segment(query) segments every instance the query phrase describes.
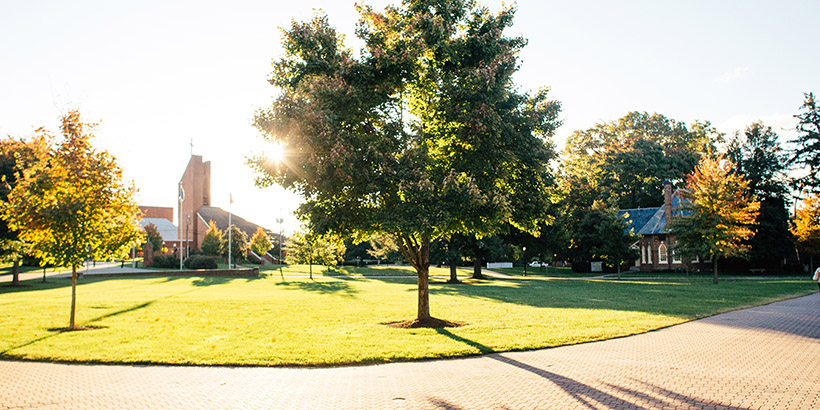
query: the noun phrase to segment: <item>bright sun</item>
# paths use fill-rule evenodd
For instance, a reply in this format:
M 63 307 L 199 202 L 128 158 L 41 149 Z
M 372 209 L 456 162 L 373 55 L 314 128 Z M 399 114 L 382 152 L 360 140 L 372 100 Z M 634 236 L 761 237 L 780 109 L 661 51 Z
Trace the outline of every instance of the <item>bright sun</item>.
M 274 144 L 266 151 L 266 155 L 269 160 L 276 162 L 281 162 L 284 158 L 284 146 L 280 144 Z

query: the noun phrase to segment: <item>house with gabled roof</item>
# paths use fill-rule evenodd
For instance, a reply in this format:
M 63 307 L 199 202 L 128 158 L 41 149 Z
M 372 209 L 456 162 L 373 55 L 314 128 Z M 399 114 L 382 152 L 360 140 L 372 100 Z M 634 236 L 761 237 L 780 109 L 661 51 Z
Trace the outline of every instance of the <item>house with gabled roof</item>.
M 633 246 L 639 248 L 640 256 L 634 265 L 642 271 L 685 269 L 691 263 L 685 263 L 680 254 L 674 250 L 674 236 L 667 233 L 667 223 L 673 218 L 681 216 L 682 212 L 677 208 L 687 200 L 682 197 L 683 189 L 673 190 L 672 182 L 667 180 L 664 184 L 664 204 L 656 208 L 646 208 L 624 209 L 618 211 L 618 215 L 625 218 L 628 228 L 641 237 Z

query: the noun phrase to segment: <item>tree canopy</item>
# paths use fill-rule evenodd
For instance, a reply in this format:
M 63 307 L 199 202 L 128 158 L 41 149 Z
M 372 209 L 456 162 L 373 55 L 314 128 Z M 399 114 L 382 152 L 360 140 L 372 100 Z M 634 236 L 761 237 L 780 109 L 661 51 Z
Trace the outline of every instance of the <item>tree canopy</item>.
M 343 261 L 343 256 L 345 252 L 345 247 L 344 242 L 339 236 L 332 234 L 317 234 L 313 232 L 302 230 L 294 234 L 290 240 L 288 248 L 287 260 L 289 264 L 309 264 L 309 276 L 312 280 L 312 264 L 320 264 L 326 266 L 335 265 Z
M 667 225 L 668 232 L 675 236 L 677 252 L 689 257 L 711 257 L 714 264 L 714 283 L 718 283 L 718 258 L 728 256 L 745 256 L 750 246 L 745 242 L 754 235 L 753 227 L 761 204 L 755 200 L 749 189 L 749 182 L 740 174 L 733 172 L 734 164 L 729 160 L 704 158 L 686 180 L 686 189 L 682 194 L 684 201 L 676 211 L 682 213 Z
M 791 231 L 797 242 L 804 250 L 813 255 L 820 255 L 820 196 L 816 195 L 812 195 L 807 198 L 803 199 L 796 207 Z
M 755 227 L 757 234 L 749 240 L 750 250 L 750 258 L 757 266 L 779 266 L 784 258 L 794 254 L 791 236 L 789 232 L 789 218 L 786 202 L 789 180 L 786 174 L 788 161 L 787 154 L 778 142 L 778 135 L 760 121 L 747 126 L 744 132 L 736 132 L 729 142 L 727 150 L 727 158 L 735 164 L 735 172 L 743 175 L 748 182 L 750 192 L 761 204 Z
M 322 14 L 305 23 L 295 22 L 283 32 L 285 57 L 275 62 L 271 83 L 282 91 L 270 108 L 257 111 L 254 123 L 270 142 L 285 146 L 283 163 L 272 163 L 261 157 L 250 161 L 259 172 L 258 185 L 278 184 L 300 193 L 306 200 L 297 212 L 316 233 L 334 232 L 364 239 L 379 233 L 391 234 L 419 276 L 418 321 L 431 321 L 427 291 L 430 241 L 459 233 L 486 236 L 497 233 L 505 223 L 533 233 L 545 219 L 550 200 L 544 193 L 553 181 L 549 165 L 555 154 L 550 138 L 558 124 L 559 102 L 549 99 L 547 88 L 532 94 L 519 92 L 511 78 L 519 66 L 518 53 L 526 42 L 522 37 L 506 37 L 505 30 L 512 25 L 515 8 L 507 8 L 496 14 L 469 1 L 409 0 L 378 13 L 366 5 L 358 8 L 361 17 L 357 35 L 365 44 L 358 57 L 344 47 L 342 39 Z
M 250 243 L 250 249 L 255 253 L 261 257 L 273 247 L 273 245 L 267 233 L 261 227 L 257 227 L 256 231 L 252 237 Z
M 230 255 L 233 260 L 228 263 L 241 263 L 242 259 L 246 258 L 248 249 L 248 238 L 246 234 L 235 225 L 230 225 L 230 236 L 227 230 L 223 235 L 223 256 L 228 257 L 229 251 L 228 247 L 230 246 Z
M 205 235 L 200 246 L 201 251 L 206 255 L 214 256 L 218 256 L 222 255 L 225 244 L 221 230 L 216 226 L 215 222 L 211 220 L 209 223 L 209 227 L 205 234 Z
M 61 119 L 61 140 L 42 128 L 37 130 L 38 136 L 46 141 L 48 148 L 45 160 L 39 161 L 24 169 L 16 185 L 8 195 L 8 201 L 2 204 L 2 214 L 11 229 L 17 230 L 20 238 L 31 245 L 33 254 L 45 263 L 72 267 L 72 297 L 70 329 L 75 329 L 74 315 L 75 311 L 77 269 L 86 260 L 96 260 L 125 256 L 131 247 L 142 240 L 142 233 L 138 224 L 139 210 L 134 200 L 136 189 L 123 183 L 121 170 L 109 152 L 95 150 L 91 144 L 92 132 L 95 125 L 81 122 L 79 112 L 73 109 Z
M 693 169 L 700 159 L 716 152 L 716 143 L 722 141 L 722 135 L 715 130 L 709 122 L 696 122 L 691 126 L 656 113 L 630 112 L 618 120 L 606 123 L 600 123 L 587 130 L 577 130 L 570 135 L 566 143 L 564 164 L 566 185 L 576 190 L 575 195 L 584 194 L 584 187 L 588 188 L 586 194 L 578 198 L 582 207 L 590 207 L 595 200 L 603 200 L 621 209 L 658 206 L 663 202 L 661 194 L 664 180 L 680 180 Z

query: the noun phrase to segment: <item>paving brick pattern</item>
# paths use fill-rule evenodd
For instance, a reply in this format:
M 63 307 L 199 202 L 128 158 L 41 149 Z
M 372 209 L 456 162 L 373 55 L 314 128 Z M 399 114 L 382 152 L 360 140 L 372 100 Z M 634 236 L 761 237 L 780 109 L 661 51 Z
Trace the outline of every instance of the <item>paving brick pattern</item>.
M 820 409 L 820 296 L 812 295 L 760 307 L 732 312 L 636 336 L 600 342 L 535 351 L 496 354 L 464 359 L 390 364 L 359 367 L 315 369 L 295 368 L 238 368 L 214 367 L 75 365 L 0 361 L 0 409 L 475 409 Z

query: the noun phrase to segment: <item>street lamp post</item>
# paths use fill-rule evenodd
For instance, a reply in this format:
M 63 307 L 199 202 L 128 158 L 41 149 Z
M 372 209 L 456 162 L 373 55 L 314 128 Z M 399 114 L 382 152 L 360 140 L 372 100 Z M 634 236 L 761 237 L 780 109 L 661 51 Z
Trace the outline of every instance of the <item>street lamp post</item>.
M 528 265 L 526 257 L 525 258 L 526 252 L 527 247 L 523 247 L 522 250 L 523 250 L 522 255 L 524 258 L 525 265 L 524 266 L 524 272 L 523 276 L 527 276 L 527 265 Z
M 276 218 L 276 221 L 279 225 L 279 235 L 278 239 L 279 245 L 279 255 L 278 259 L 279 259 L 280 268 L 281 268 L 282 262 L 282 228 L 283 218 L 279 217 L 281 218 Z

